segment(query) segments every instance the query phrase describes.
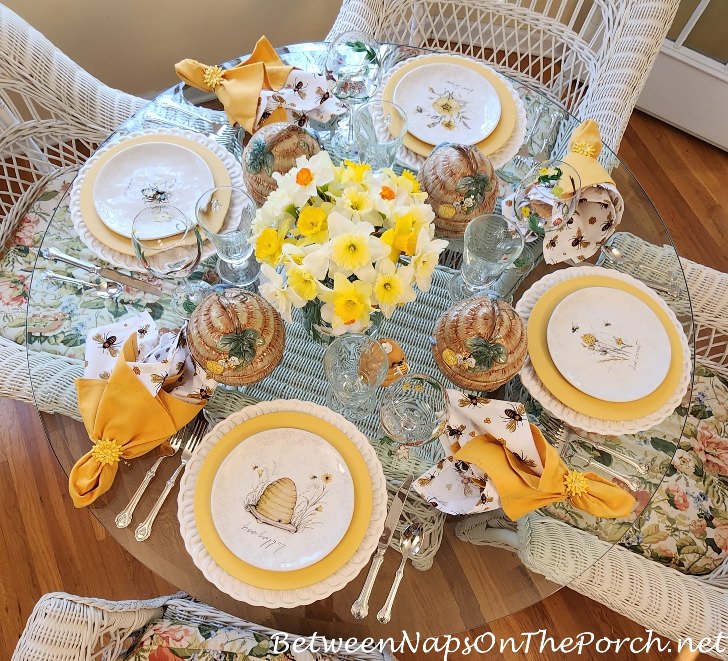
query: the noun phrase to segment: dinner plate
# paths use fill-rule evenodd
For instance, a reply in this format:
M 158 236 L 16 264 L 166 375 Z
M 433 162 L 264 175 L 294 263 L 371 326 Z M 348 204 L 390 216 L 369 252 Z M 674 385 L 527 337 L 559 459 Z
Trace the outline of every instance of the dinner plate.
M 192 150 L 183 146 L 167 142 L 148 141 L 143 143 L 125 146 L 104 163 L 96 177 L 93 188 L 94 205 L 101 220 L 109 229 L 124 237 L 131 238 L 132 225 L 135 218 L 143 208 L 163 203 L 178 207 L 189 219 L 194 219 L 196 202 L 202 194 L 214 186 L 213 175 L 204 160 Z M 143 238 L 154 239 L 169 237 L 179 233 L 178 223 L 172 222 L 167 223 L 159 222 L 144 232 Z
M 603 434 L 634 433 L 649 429 L 667 418 L 680 403 L 690 384 L 691 372 L 691 355 L 686 336 L 674 313 L 657 294 L 635 278 L 615 270 L 598 267 L 574 267 L 559 270 L 540 279 L 526 291 L 516 305 L 516 310 L 527 325 L 528 348 L 529 358 L 520 373 L 522 383 L 544 408 L 576 429 Z M 569 294 L 588 287 L 607 287 L 620 289 L 636 296 L 653 310 L 666 330 L 671 346 L 670 368 L 663 382 L 647 396 L 630 402 L 610 402 L 587 395 L 567 381 L 553 363 L 547 345 L 547 324 L 556 306 Z
M 71 193 L 70 208 L 72 222 L 82 241 L 101 258 L 117 267 L 139 272 L 146 272 L 145 268 L 137 258 L 130 239 L 110 230 L 100 218 L 94 204 L 93 190 L 96 177 L 106 162 L 122 150 L 131 146 L 148 142 L 165 142 L 185 147 L 192 150 L 204 160 L 213 176 L 215 186 L 225 186 L 244 187 L 240 164 L 228 150 L 204 134 L 172 128 L 161 131 L 156 129 L 139 131 L 125 136 L 120 140 L 104 145 L 84 164 L 74 182 Z M 227 214 L 219 217 L 220 226 L 215 231 L 223 227 L 236 228 L 241 220 L 237 209 L 230 207 Z M 203 260 L 215 254 L 215 247 L 208 241 L 203 241 Z
M 348 467 L 341 455 L 324 437 L 310 431 L 293 427 L 278 426 L 249 435 L 229 452 L 216 472 L 210 496 L 210 509 L 215 528 L 222 541 L 237 557 L 255 567 L 275 571 L 290 571 L 309 566 L 329 554 L 339 543 L 348 529 L 353 515 L 354 499 L 354 484 Z
M 470 145 L 480 142 L 493 132 L 501 118 L 501 102 L 495 87 L 479 72 L 456 62 L 435 62 L 411 69 L 397 83 L 393 93 L 393 101 L 405 110 L 408 132 L 417 138 L 432 145 L 436 145 L 442 142 L 453 142 Z
M 500 119 L 494 130 L 483 140 L 475 143 L 479 150 L 488 157 L 503 149 L 513 137 L 520 111 L 525 115 L 520 99 L 516 100 L 517 96 L 510 85 L 493 69 L 478 61 L 459 56 L 447 54 L 434 54 L 412 58 L 398 65 L 389 73 L 380 97 L 385 101 L 393 101 L 394 93 L 402 78 L 411 71 L 430 64 L 447 64 L 456 63 L 477 73 L 486 82 L 493 86 L 497 92 L 501 107 Z M 419 156 L 428 157 L 434 146 L 418 138 L 408 131 L 403 138 L 404 146 Z M 397 132 L 396 118 L 393 117 L 393 131 Z M 520 139 L 515 147 L 516 152 L 520 146 Z
M 632 293 L 611 287 L 588 287 L 569 294 L 555 307 L 547 323 L 547 345 L 553 363 L 566 380 L 584 393 L 609 402 L 625 402 L 637 400 L 654 391 L 666 377 L 671 362 L 671 348 L 667 332 L 657 315 L 649 306 Z

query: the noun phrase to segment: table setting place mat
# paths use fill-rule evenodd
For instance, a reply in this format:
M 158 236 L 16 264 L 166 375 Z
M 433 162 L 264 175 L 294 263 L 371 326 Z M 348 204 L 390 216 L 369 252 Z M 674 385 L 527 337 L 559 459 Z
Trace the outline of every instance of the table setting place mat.
M 207 579 L 223 591 L 248 604 L 270 607 L 294 607 L 327 597 L 353 579 L 369 560 L 383 528 L 387 507 L 386 484 L 382 467 L 366 437 L 351 423 L 325 406 L 294 400 L 273 400 L 249 406 L 223 420 L 204 438 L 181 479 L 178 507 L 181 533 L 188 551 Z
M 244 187 L 241 166 L 224 147 L 202 134 L 174 129 L 164 131 L 154 130 L 138 131 L 124 136 L 119 140 L 102 147 L 84 164 L 74 182 L 71 193 L 70 212 L 74 227 L 84 243 L 106 261 L 115 266 L 138 272 L 147 271 L 137 258 L 130 238 L 114 231 L 99 217 L 94 192 L 98 176 L 103 172 L 106 165 L 129 149 L 157 145 L 174 146 L 186 149 L 204 162 L 210 171 L 213 186 Z M 230 207 L 221 225 L 231 228 L 241 221 L 237 208 Z M 203 241 L 203 260 L 215 254 L 214 247 L 207 241 Z M 200 195 L 206 191 L 200 190 Z
M 548 411 L 578 429 L 604 434 L 633 433 L 651 428 L 669 416 L 682 399 L 689 385 L 691 358 L 686 336 L 674 313 L 658 295 L 642 283 L 628 275 L 599 267 L 575 267 L 549 274 L 528 289 L 515 308 L 527 324 L 529 358 L 521 373 L 524 386 Z M 616 378 L 624 368 L 623 362 L 637 370 L 641 364 L 654 372 L 650 388 L 644 383 L 635 385 L 635 396 L 610 394 L 603 398 L 589 394 L 579 387 L 579 374 L 569 375 L 565 367 L 566 357 L 557 358 L 567 375 L 562 374 L 552 356 L 548 346 L 556 347 L 558 332 L 564 334 L 564 345 L 584 352 L 584 382 L 592 380 L 585 389 L 600 388 L 593 383 L 595 373 L 605 379 Z M 653 329 L 632 329 L 630 337 L 615 336 L 610 328 L 612 324 L 623 329 L 628 327 L 630 319 L 620 319 L 620 309 L 609 309 L 589 320 L 590 326 L 559 321 L 557 329 L 551 318 L 562 303 L 569 304 L 570 297 L 599 295 L 601 289 L 590 292 L 592 288 L 604 288 L 604 297 L 613 296 L 632 306 L 635 315 L 644 314 L 644 320 L 656 324 Z M 654 346 L 642 346 L 632 338 L 641 335 L 649 340 L 652 332 L 655 338 Z M 605 386 L 600 389 L 607 394 L 611 390 Z
M 442 64 L 459 66 L 475 73 L 496 91 L 500 104 L 500 116 L 497 125 L 485 138 L 476 143 L 477 148 L 490 159 L 495 168 L 501 167 L 515 155 L 520 147 L 525 135 L 527 119 L 525 107 L 521 99 L 508 80 L 485 63 L 458 55 L 446 54 L 432 54 L 416 56 L 401 62 L 385 74 L 375 98 L 390 102 L 394 101 L 398 85 L 411 72 L 420 67 Z M 423 141 L 407 131 L 397 159 L 405 165 L 419 169 L 436 145 Z M 397 118 L 392 117 L 393 129 L 397 131 Z

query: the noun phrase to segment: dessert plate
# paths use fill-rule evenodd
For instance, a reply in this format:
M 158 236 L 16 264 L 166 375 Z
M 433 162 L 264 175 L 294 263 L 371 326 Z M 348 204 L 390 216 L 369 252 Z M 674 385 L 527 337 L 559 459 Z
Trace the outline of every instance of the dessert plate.
M 567 381 L 586 394 L 610 402 L 626 402 L 638 400 L 654 391 L 664 381 L 669 369 L 672 355 L 670 341 L 664 326 L 653 310 L 644 302 L 631 293 L 610 287 L 588 287 L 566 296 L 556 307 L 552 313 L 547 325 L 547 346 L 554 364 Z
M 408 131 L 415 137 L 431 145 L 436 145 L 442 142 L 453 142 L 470 145 L 478 143 L 490 135 L 498 125 L 501 115 L 501 103 L 497 90 L 481 73 L 458 63 L 434 62 L 410 70 L 397 82 L 392 99 L 406 111 Z
M 350 471 L 341 455 L 324 437 L 310 431 L 289 427 L 275 427 L 255 433 L 236 445 L 222 462 L 215 474 L 210 501 L 212 520 L 221 540 L 237 557 L 255 567 L 275 571 L 291 571 L 309 566 L 328 555 L 339 543 L 348 529 L 352 518 L 354 503 L 354 487 Z
M 124 237 L 131 238 L 132 223 L 139 212 L 146 207 L 161 204 L 169 204 L 178 208 L 189 218 L 194 219 L 196 202 L 202 194 L 214 186 L 213 175 L 204 160 L 191 149 L 167 142 L 150 142 L 132 145 L 121 150 L 105 163 L 97 175 L 93 190 L 94 205 L 101 220 L 109 229 Z M 166 225 L 161 222 L 142 237 L 148 239 L 164 238 L 180 233 L 180 229 L 174 221 Z

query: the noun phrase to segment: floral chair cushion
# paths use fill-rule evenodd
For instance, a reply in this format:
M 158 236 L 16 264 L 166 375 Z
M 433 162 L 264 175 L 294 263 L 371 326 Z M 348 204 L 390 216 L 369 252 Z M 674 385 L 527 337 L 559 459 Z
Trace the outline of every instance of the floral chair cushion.
M 125 656 L 126 661 L 249 661 L 255 659 L 261 659 L 267 661 L 336 661 L 337 657 L 296 650 L 279 651 L 285 644 L 257 631 L 233 627 L 225 627 L 211 623 L 197 623 L 193 624 L 172 619 L 163 618 L 151 622 L 143 632 L 138 640 Z
M 76 172 L 66 172 L 51 180 L 21 221 L 12 239 L 0 252 L 0 334 L 5 338 L 19 344 L 26 344 L 26 308 L 31 295 L 30 286 L 38 249 L 47 230 L 44 246 L 52 245 L 67 254 L 89 261 L 98 263 L 100 258 L 82 243 L 73 227 L 69 210 L 70 187 Z M 82 292 L 74 284 L 49 283 L 33 286 L 31 312 L 33 317 L 29 320 L 27 343 L 34 350 L 83 360 L 83 345 L 87 331 L 92 328 L 108 324 L 129 313 L 147 310 L 157 322 L 161 331 L 179 327 L 180 320 L 170 312 L 165 313 L 166 306 L 153 296 L 132 289 L 115 301 L 101 299 L 92 292 Z M 54 262 L 46 265 L 57 273 L 87 280 L 91 277 L 86 271 L 61 263 Z
M 562 503 L 544 508 L 543 512 L 592 533 L 607 541 L 620 543 L 627 548 L 648 558 L 687 574 L 706 574 L 718 567 L 728 555 L 728 424 L 728 382 L 705 367 L 697 366 L 692 398 L 677 409 L 676 413 L 656 428 L 638 435 L 611 439 L 606 442 L 649 465 L 649 474 L 640 478 L 640 488 L 632 492 L 637 501 L 633 514 L 622 520 L 605 520 L 596 518 Z M 608 461 L 611 457 L 605 455 L 599 458 Z M 687 414 L 684 430 L 680 427 Z

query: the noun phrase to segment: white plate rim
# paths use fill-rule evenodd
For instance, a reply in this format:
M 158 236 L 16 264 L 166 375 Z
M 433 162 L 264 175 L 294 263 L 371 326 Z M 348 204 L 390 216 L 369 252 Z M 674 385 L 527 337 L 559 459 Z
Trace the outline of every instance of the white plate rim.
M 382 466 L 366 436 L 359 431 L 355 425 L 330 409 L 314 403 L 300 400 L 271 400 L 246 407 L 232 414 L 218 424 L 207 434 L 194 454 L 182 476 L 178 498 L 178 515 L 180 530 L 185 546 L 193 561 L 207 579 L 219 589 L 236 599 L 252 605 L 270 608 L 290 608 L 311 603 L 329 596 L 349 583 L 368 563 L 382 533 L 387 512 L 387 488 Z M 249 585 L 229 575 L 213 560 L 202 543 L 195 525 L 194 514 L 194 486 L 203 462 L 216 442 L 226 433 L 242 422 L 255 416 L 283 411 L 300 412 L 319 417 L 343 431 L 362 454 L 372 480 L 372 516 L 363 540 L 351 559 L 329 577 L 310 586 L 293 590 L 270 590 Z
M 336 522 L 340 527 L 336 538 L 332 537 L 325 551 L 320 555 L 302 564 L 286 568 L 280 567 L 274 568 L 260 563 L 253 557 L 243 557 L 231 550 L 237 557 L 252 566 L 268 571 L 277 571 L 282 572 L 299 570 L 309 566 L 321 560 L 335 548 L 344 536 L 350 525 L 354 510 L 354 488 L 353 479 L 344 459 L 336 448 L 323 438 L 312 431 L 304 431 L 304 433 L 315 439 L 317 452 L 330 453 L 330 457 L 338 464 L 345 467 L 346 475 L 349 477 L 347 491 L 350 491 L 351 505 L 343 514 L 348 518 L 338 518 Z M 246 442 L 238 443 L 221 462 L 212 480 L 212 489 L 211 500 L 215 499 L 214 495 L 218 477 L 228 461 L 232 460 L 234 453 L 240 452 L 244 453 L 250 446 L 249 442 L 262 433 L 266 433 L 269 429 L 256 433 L 245 439 Z M 214 502 L 211 505 L 212 521 L 224 543 L 223 534 L 220 530 L 215 519 L 215 512 L 216 508 Z M 312 469 L 310 464 L 306 463 L 305 472 Z M 236 456 L 235 461 L 240 462 L 240 458 Z M 291 429 L 290 431 L 300 431 Z
M 648 415 L 638 418 L 617 421 L 605 420 L 582 414 L 567 406 L 553 396 L 541 381 L 528 357 L 520 373 L 521 381 L 524 386 L 545 410 L 578 430 L 605 435 L 633 434 L 651 429 L 669 417 L 680 404 L 690 386 L 692 370 L 691 352 L 683 328 L 672 309 L 655 292 L 638 280 L 622 272 L 597 266 L 564 268 L 545 276 L 531 286 L 523 295 L 514 308 L 526 325 L 534 305 L 547 290 L 560 282 L 578 277 L 599 275 L 609 277 L 629 283 L 649 295 L 663 309 L 675 326 L 681 344 L 683 363 L 682 377 L 672 396 L 659 409 Z
M 113 163 L 122 157 L 129 158 L 129 151 L 136 151 L 154 149 L 172 150 L 186 153 L 188 157 L 195 161 L 197 166 L 202 168 L 209 178 L 201 192 L 212 189 L 214 185 L 214 179 L 208 165 L 201 156 L 188 147 L 174 143 L 159 141 L 151 141 L 126 146 L 127 147 L 120 150 L 109 159 L 100 169 L 93 183 L 93 196 L 94 206 L 101 221 L 112 231 L 127 238 L 131 238 L 131 223 L 128 230 L 119 226 L 117 222 L 106 217 L 108 206 L 98 201 L 100 196 L 97 192 L 101 182 L 103 186 L 104 174 L 108 177 Z M 164 238 L 180 232 L 177 228 L 173 231 L 148 236 L 149 239 Z M 190 217 L 189 208 L 183 208 L 178 204 L 170 203 L 179 208 Z M 141 204 L 139 211 L 143 208 Z
M 414 128 L 412 122 L 408 122 L 407 130 L 415 137 L 422 141 L 435 146 L 441 142 L 456 142 L 471 145 L 478 143 L 487 138 L 496 128 L 500 120 L 502 109 L 496 88 L 489 81 L 481 76 L 471 68 L 464 66 L 457 61 L 451 62 L 433 62 L 420 67 L 416 67 L 409 71 L 399 80 L 392 93 L 392 101 L 406 110 L 406 106 L 398 95 L 403 93 L 406 81 L 410 78 L 410 83 L 418 76 L 426 75 L 427 69 L 442 68 L 451 68 L 461 71 L 465 71 L 479 78 L 479 90 L 481 84 L 485 94 L 491 104 L 493 95 L 495 99 L 494 107 L 497 103 L 497 114 L 494 110 L 487 127 L 480 130 L 475 137 L 464 140 L 454 136 L 449 139 L 438 140 L 433 143 L 432 138 Z
M 86 225 L 81 212 L 80 202 L 81 194 L 88 172 L 95 159 L 121 142 L 142 136 L 153 136 L 164 135 L 177 136 L 189 139 L 207 148 L 221 160 L 228 171 L 231 179 L 230 186 L 247 189 L 243 181 L 242 166 L 226 148 L 204 134 L 172 128 L 146 129 L 122 134 L 100 147 L 82 166 L 72 184 L 69 211 L 74 228 L 82 242 L 102 259 L 113 266 L 130 271 L 147 274 L 147 270 L 135 256 L 122 253 L 111 248 L 96 238 Z M 208 241 L 203 241 L 201 262 L 216 254 L 214 246 Z M 232 207 L 228 212 L 228 217 L 232 218 L 236 216 Z
M 667 332 L 657 316 L 649 306 L 631 293 L 626 291 L 598 286 L 573 291 L 562 299 L 554 309 L 547 323 L 547 346 L 553 362 L 556 368 L 567 381 L 576 388 L 586 394 L 608 402 L 617 403 L 626 403 L 640 399 L 648 395 L 658 388 L 668 374 L 671 361 L 670 344 Z M 632 303 L 643 309 L 648 315 L 653 317 L 657 328 L 657 333 L 668 353 L 668 357 L 657 378 L 651 373 L 653 381 L 651 387 L 640 394 L 626 398 L 623 396 L 615 395 L 606 390 L 600 390 L 598 383 L 594 385 L 579 383 L 569 374 L 555 349 L 557 339 L 554 335 L 558 315 L 564 311 L 568 304 L 579 298 L 590 294 L 595 295 L 594 289 L 606 289 L 618 296 L 629 297 Z

